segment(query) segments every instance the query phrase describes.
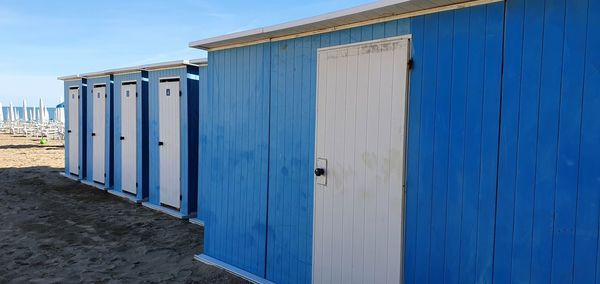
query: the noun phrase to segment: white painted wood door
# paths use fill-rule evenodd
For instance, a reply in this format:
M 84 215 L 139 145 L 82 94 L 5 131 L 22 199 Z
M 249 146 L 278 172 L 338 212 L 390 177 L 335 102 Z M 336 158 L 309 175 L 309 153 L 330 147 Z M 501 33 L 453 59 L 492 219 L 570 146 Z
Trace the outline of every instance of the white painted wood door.
M 406 137 L 408 40 L 396 38 L 318 50 L 317 122 L 315 170 L 322 167 L 325 173 L 319 177 L 315 171 L 313 257 L 313 283 L 402 283 L 402 273 L 404 202 L 405 145 Z
M 69 135 L 69 169 L 70 173 L 75 175 L 79 175 L 79 88 L 69 89 L 69 103 L 68 107 L 69 115 L 68 113 L 69 125 L 68 133 Z
M 122 84 L 120 97 L 121 103 L 121 134 L 120 138 L 121 146 L 121 176 L 122 190 L 135 195 L 137 192 L 137 136 L 137 86 L 135 82 L 131 83 L 126 83 Z
M 160 191 L 160 203 L 178 209 L 180 208 L 180 181 L 181 177 L 180 170 L 180 105 L 180 85 L 179 80 L 161 80 L 159 90 L 159 160 L 160 174 L 159 181 Z
M 93 91 L 93 128 L 92 132 L 93 160 L 93 180 L 98 183 L 105 184 L 105 112 L 106 90 L 106 86 L 94 86 Z

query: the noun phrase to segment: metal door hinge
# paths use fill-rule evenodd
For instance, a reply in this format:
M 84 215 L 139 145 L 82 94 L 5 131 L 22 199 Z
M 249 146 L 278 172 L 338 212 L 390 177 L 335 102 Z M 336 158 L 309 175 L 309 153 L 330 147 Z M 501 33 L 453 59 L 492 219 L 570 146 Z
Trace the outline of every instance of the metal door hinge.
M 182 96 L 182 91 L 179 91 L 179 96 Z
M 412 70 L 414 65 L 414 62 L 412 58 L 410 59 L 409 59 L 407 63 L 408 69 L 408 70 Z
M 182 199 L 182 195 L 180 195 L 179 198 L 180 202 Z
M 138 187 L 138 183 L 136 181 L 135 187 L 136 185 L 136 189 Z

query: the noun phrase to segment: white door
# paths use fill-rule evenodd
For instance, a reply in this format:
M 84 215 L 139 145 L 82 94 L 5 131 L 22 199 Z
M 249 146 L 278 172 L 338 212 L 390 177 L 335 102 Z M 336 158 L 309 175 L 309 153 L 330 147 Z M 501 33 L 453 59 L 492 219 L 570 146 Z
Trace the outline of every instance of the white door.
M 180 208 L 180 131 L 180 84 L 178 79 L 171 79 L 169 80 L 161 80 L 159 90 L 159 164 L 160 174 L 159 178 L 160 194 L 160 203 L 178 209 Z
M 93 180 L 98 183 L 104 184 L 105 180 L 105 110 L 106 90 L 106 86 L 94 86 L 93 91 L 93 128 L 92 132 L 93 158 Z
M 403 247 L 405 146 L 406 132 L 408 39 L 391 39 L 318 50 L 317 121 L 315 172 L 313 254 L 313 283 L 402 283 L 402 263 Z
M 124 83 L 121 88 L 121 134 L 120 138 L 121 146 L 121 178 L 123 191 L 133 194 L 137 194 L 137 188 L 136 184 L 137 180 L 137 113 L 137 86 L 135 82 L 131 83 Z
M 69 103 L 68 107 L 69 115 L 68 113 L 69 125 L 68 133 L 69 137 L 69 169 L 70 173 L 75 175 L 79 175 L 79 91 L 78 87 L 73 89 L 69 89 Z

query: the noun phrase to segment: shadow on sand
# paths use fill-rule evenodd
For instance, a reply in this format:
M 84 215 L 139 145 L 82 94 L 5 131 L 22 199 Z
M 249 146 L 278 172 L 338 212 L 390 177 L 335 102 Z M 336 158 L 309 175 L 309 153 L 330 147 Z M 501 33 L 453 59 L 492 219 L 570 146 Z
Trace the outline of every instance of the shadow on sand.
M 26 149 L 37 148 L 56 149 L 61 149 L 65 147 L 62 145 L 43 145 L 39 144 L 41 145 L 4 145 L 0 146 L 0 150 L 9 149 Z
M 31 167 L 27 168 L 0 168 L 0 252 L 0 283 L 13 282 L 18 283 L 29 282 L 185 282 L 224 283 L 240 283 L 244 281 L 224 271 L 193 260 L 193 255 L 203 250 L 203 228 L 139 206 L 92 187 L 87 186 L 59 175 L 63 169 L 47 167 Z

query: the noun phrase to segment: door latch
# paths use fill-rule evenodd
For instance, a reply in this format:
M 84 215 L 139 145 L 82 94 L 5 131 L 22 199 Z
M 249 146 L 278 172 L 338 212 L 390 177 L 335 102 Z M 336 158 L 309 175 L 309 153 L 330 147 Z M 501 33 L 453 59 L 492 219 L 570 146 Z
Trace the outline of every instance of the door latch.
M 322 158 L 317 158 L 316 162 L 316 166 L 314 171 L 315 177 L 315 182 L 320 185 L 326 186 L 327 184 L 327 160 Z

